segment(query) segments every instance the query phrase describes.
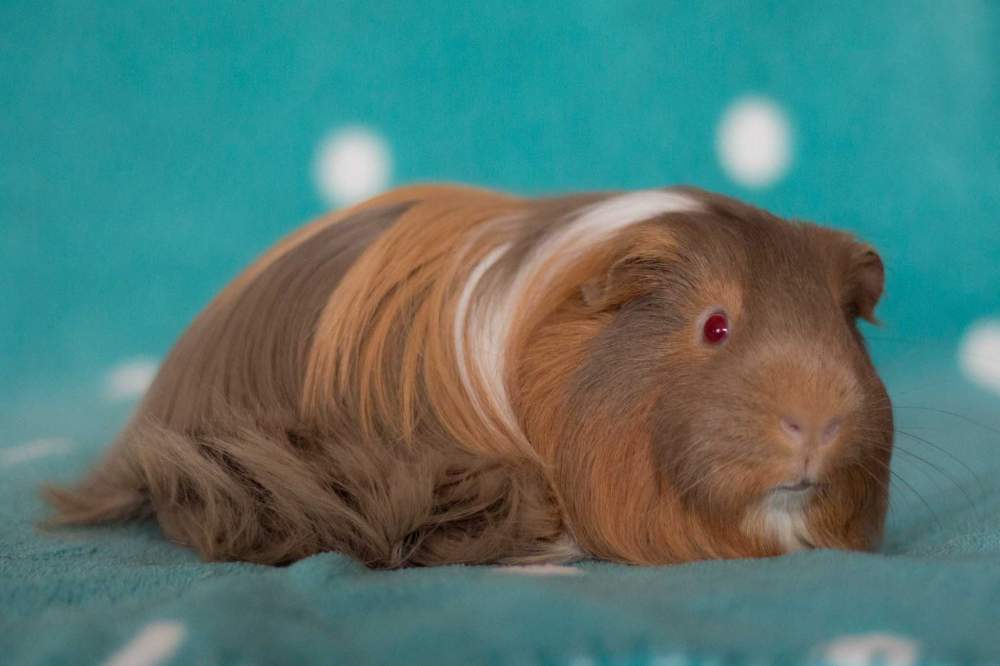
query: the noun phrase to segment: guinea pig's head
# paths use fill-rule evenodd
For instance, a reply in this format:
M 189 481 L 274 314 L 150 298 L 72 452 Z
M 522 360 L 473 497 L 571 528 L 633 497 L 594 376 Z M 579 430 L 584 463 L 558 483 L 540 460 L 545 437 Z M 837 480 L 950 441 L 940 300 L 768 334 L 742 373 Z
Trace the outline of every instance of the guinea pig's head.
M 884 266 L 875 251 L 848 234 L 805 223 L 789 222 L 725 198 L 703 195 L 706 210 L 647 221 L 622 234 L 614 248 L 606 250 L 601 269 L 562 310 L 551 330 L 569 348 L 580 341 L 557 413 L 546 417 L 561 423 L 552 455 L 557 482 L 575 533 L 584 547 L 604 557 L 643 562 L 776 554 L 809 547 L 872 549 L 880 539 L 886 508 L 893 426 L 889 397 L 870 359 L 857 320 L 875 321 L 874 310 L 883 290 Z

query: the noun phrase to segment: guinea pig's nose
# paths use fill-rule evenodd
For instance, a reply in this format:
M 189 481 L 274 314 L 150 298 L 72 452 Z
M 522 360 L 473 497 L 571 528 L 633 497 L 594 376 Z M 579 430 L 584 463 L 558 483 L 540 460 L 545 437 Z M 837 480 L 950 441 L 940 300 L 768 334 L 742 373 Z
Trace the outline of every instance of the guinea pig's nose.
M 803 419 L 795 416 L 787 415 L 780 419 L 781 428 L 787 437 L 800 446 L 819 445 L 825 445 L 831 443 L 836 437 L 840 429 L 841 421 L 840 417 L 812 419 Z

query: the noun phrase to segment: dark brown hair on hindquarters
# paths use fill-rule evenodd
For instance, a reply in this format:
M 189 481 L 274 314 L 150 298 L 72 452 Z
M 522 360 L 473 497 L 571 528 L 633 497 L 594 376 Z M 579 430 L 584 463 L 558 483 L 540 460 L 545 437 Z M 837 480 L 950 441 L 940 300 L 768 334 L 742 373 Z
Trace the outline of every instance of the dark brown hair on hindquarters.
M 125 458 L 115 460 L 126 465 L 135 485 L 115 485 L 121 480 L 97 474 L 78 489 L 48 488 L 46 496 L 59 512 L 52 524 L 77 524 L 118 519 L 141 517 L 153 510 L 168 538 L 193 548 L 208 560 L 245 560 L 267 564 L 288 563 L 322 551 L 347 553 L 371 567 L 390 568 L 448 563 L 529 562 L 544 555 L 551 560 L 551 544 L 559 540 L 562 527 L 546 482 L 535 466 L 516 461 L 424 446 L 393 451 L 342 432 L 301 431 L 293 414 L 265 422 L 257 415 L 234 413 L 197 432 L 180 433 L 152 422 L 136 422 L 123 434 L 131 443 Z M 101 506 L 94 507 L 94 496 L 102 497 Z
M 90 524 L 155 516 L 167 537 L 196 549 L 205 559 L 284 563 L 326 550 L 340 551 L 376 567 L 570 558 L 576 553 L 566 542 L 557 504 L 539 467 L 522 455 L 468 451 L 459 446 L 423 404 L 419 432 L 409 439 L 394 430 L 395 418 L 359 427 L 356 395 L 339 395 L 317 419 L 302 410 L 302 387 L 317 321 L 345 275 L 374 242 L 401 243 L 417 255 L 434 256 L 419 244 L 440 244 L 440 237 L 424 238 L 436 222 L 446 234 L 455 223 L 470 223 L 511 205 L 508 198 L 462 188 L 406 188 L 314 223 L 278 244 L 221 293 L 195 321 L 167 358 L 138 412 L 94 471 L 75 487 L 48 486 L 44 495 L 56 511 L 49 525 Z M 415 283 L 403 262 L 393 272 L 372 261 L 371 267 L 387 285 Z M 376 388 L 393 399 L 394 356 Z M 413 219 L 393 236 L 385 233 L 406 215 Z M 358 285 L 370 284 L 371 278 L 359 274 Z M 426 199 L 440 203 L 428 206 L 414 205 Z

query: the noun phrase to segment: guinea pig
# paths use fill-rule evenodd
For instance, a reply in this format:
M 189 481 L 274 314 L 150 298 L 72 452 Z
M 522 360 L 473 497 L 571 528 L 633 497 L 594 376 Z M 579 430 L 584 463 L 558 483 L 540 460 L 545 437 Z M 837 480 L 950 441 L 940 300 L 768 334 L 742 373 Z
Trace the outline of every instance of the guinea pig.
M 76 486 L 46 488 L 55 526 L 155 517 L 167 538 L 195 549 L 204 559 L 286 564 L 325 550 L 345 553 L 373 567 L 477 563 L 564 562 L 589 557 L 636 564 L 666 564 L 700 559 L 774 556 L 805 548 L 874 549 L 880 540 L 885 518 L 893 434 L 891 404 L 857 326 L 858 318 L 874 321 L 885 273 L 877 252 L 845 232 L 780 218 L 732 199 L 687 187 L 531 199 L 461 186 L 414 186 L 398 189 L 310 223 L 277 244 L 228 285 L 199 315 L 172 349 L 140 405 L 100 464 Z

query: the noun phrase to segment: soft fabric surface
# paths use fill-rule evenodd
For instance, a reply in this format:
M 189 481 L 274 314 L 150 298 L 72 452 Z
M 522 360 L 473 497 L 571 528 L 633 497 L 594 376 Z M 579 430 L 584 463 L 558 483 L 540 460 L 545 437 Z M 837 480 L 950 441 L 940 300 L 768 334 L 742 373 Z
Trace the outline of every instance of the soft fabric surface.
M 880 3 L 589 1 L 576 2 L 271 2 L 219 0 L 161 3 L 3 0 L 0 17 L 0 663 L 132 664 L 401 663 L 693 664 L 697 663 L 1000 664 L 1000 384 L 1000 4 L 986 0 L 891 0 Z M 122 424 L 174 339 L 215 292 L 277 238 L 328 208 L 391 185 L 430 180 L 462 181 L 525 193 L 644 187 L 686 182 L 737 196 L 780 213 L 855 231 L 880 249 L 888 270 L 882 329 L 864 328 L 894 399 L 899 430 L 889 531 L 881 554 L 810 552 L 768 561 L 710 562 L 644 569 L 589 562 L 566 569 L 512 572 L 462 567 L 373 574 L 332 553 L 283 569 L 205 563 L 163 541 L 151 524 L 47 534 L 36 532 L 38 483 L 78 476 Z
M 963 419 L 932 412 L 900 408 L 901 430 L 948 445 L 958 462 L 913 438 L 899 437 L 905 451 L 934 461 L 940 472 L 898 453 L 895 469 L 905 483 L 894 484 L 892 516 L 882 554 L 817 551 L 768 560 L 709 562 L 646 569 L 590 561 L 569 567 L 454 567 L 374 573 L 337 554 L 321 554 L 284 569 L 237 564 L 203 564 L 191 553 L 165 542 L 152 524 L 44 534 L 32 528 L 41 508 L 33 493 L 40 480 L 70 477 L 95 455 L 99 445 L 45 439 L 0 451 L 0 619 L 0 651 L 10 663 L 111 663 L 115 664 L 186 663 L 408 663 L 681 664 L 752 663 L 909 664 L 998 663 L 1000 652 L 1000 435 Z M 994 401 L 963 397 L 967 417 L 988 420 Z M 913 397 L 921 391 L 901 385 L 897 393 Z M 936 375 L 947 389 L 947 374 Z

